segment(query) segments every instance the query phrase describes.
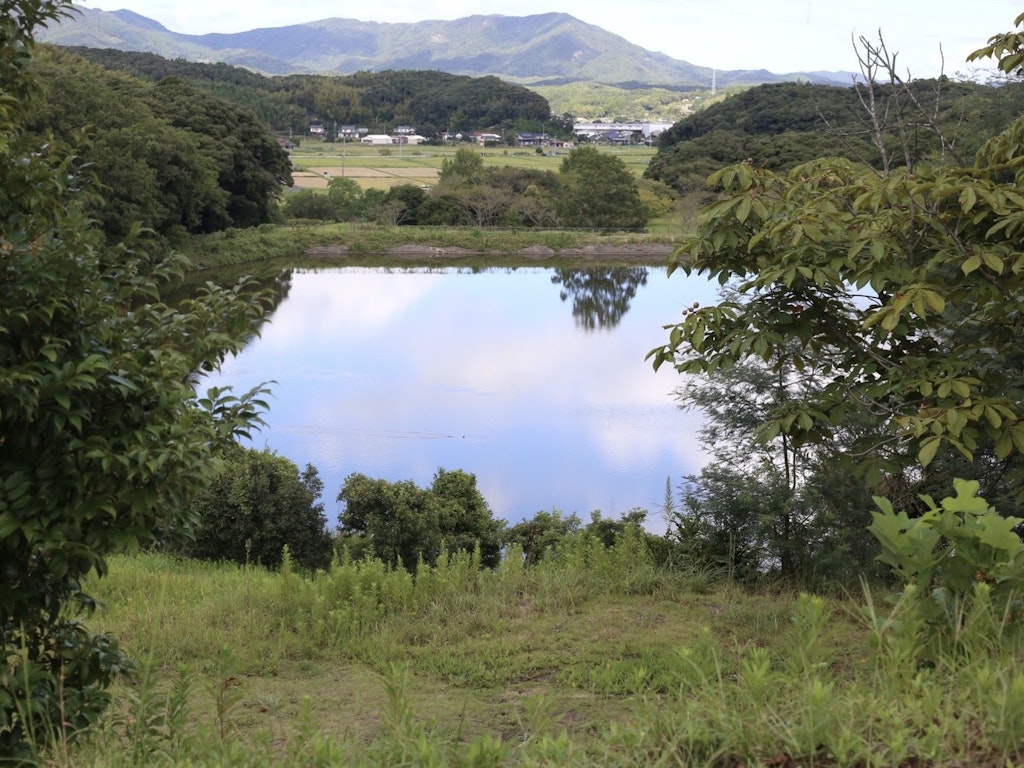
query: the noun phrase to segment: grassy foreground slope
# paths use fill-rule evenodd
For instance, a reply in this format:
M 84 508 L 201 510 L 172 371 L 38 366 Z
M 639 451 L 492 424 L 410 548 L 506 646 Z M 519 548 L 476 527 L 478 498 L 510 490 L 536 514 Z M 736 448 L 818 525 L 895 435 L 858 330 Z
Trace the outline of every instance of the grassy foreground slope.
M 862 766 L 1015 765 L 1024 729 L 1024 676 L 996 633 L 989 641 L 968 642 L 957 662 L 919 669 L 881 617 L 866 619 L 863 596 L 820 598 L 785 591 L 747 592 L 702 573 L 672 573 L 652 566 L 638 539 L 626 537 L 609 550 L 591 538 L 568 539 L 556 558 L 525 568 L 515 549 L 494 573 L 480 570 L 469 556 L 447 559 L 415 579 L 375 561 L 335 563 L 328 572 L 301 576 L 285 564 L 281 572 L 179 561 L 152 554 L 114 560 L 109 576 L 91 585 L 102 606 L 91 622 L 117 636 L 144 663 L 138 684 L 119 689 L 115 714 L 81 743 L 57 746 L 53 762 L 75 766 L 184 765 L 353 765 Z

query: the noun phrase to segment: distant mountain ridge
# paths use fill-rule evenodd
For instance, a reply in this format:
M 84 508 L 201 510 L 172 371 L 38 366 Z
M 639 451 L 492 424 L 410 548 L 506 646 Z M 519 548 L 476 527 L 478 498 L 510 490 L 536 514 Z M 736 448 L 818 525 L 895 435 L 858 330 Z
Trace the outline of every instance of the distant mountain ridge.
M 711 86 L 713 70 L 642 48 L 602 28 L 556 12 L 526 16 L 474 15 L 454 20 L 405 23 L 366 22 L 341 18 L 235 33 L 185 34 L 174 32 L 155 21 L 128 10 L 105 11 L 75 5 L 76 15 L 41 32 L 38 39 L 60 45 L 152 52 L 167 58 L 226 63 L 272 74 L 351 72 L 392 69 L 435 70 L 473 76 L 493 75 L 522 85 L 545 81 L 619 83 L 668 86 Z M 850 84 L 849 73 L 801 73 L 775 74 L 765 70 L 718 71 L 713 76 L 719 86 L 804 80 L 810 82 Z

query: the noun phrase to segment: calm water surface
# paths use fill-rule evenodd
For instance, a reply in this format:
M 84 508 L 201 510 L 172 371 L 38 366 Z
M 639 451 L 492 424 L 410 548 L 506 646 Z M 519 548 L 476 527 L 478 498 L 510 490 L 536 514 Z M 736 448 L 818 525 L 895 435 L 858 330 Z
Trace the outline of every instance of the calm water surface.
M 717 289 L 703 280 L 650 268 L 599 272 L 534 269 L 467 271 L 342 268 L 292 273 L 291 288 L 258 338 L 207 382 L 241 391 L 273 379 L 268 427 L 254 437 L 256 447 L 269 447 L 300 465 L 315 464 L 325 484 L 324 500 L 332 528 L 339 510 L 335 499 L 346 476 L 356 472 L 393 481 L 410 479 L 426 487 L 439 467 L 473 472 L 495 515 L 513 524 L 541 510 L 556 509 L 588 519 L 592 509 L 614 518 L 637 506 L 650 510 L 649 525 L 657 530 L 668 477 L 674 488 L 685 474 L 698 471 L 703 461 L 695 436 L 697 417 L 679 410 L 672 394 L 680 375 L 666 368 L 656 374 L 644 356 L 668 337 L 662 326 L 678 320 L 683 306 L 715 299 Z

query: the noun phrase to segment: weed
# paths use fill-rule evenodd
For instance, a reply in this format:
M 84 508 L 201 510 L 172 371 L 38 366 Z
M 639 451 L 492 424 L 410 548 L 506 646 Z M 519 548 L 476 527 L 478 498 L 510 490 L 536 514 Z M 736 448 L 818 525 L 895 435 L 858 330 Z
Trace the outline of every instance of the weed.
M 328 571 L 312 574 L 179 561 L 151 554 L 113 559 L 109 576 L 90 586 L 105 602 L 94 618 L 107 631 L 128 636 L 149 660 L 132 686 L 118 689 L 111 716 L 83 741 L 63 745 L 40 734 L 41 751 L 53 765 L 102 766 L 442 765 L 446 766 L 553 765 L 645 766 L 814 765 L 834 766 L 1016 764 L 1024 738 L 1024 682 L 1005 612 L 978 590 L 959 622 L 958 642 L 928 666 L 917 665 L 916 615 L 908 597 L 882 608 L 867 591 L 855 601 L 703 584 L 697 592 L 684 577 L 656 573 L 639 591 L 621 552 L 602 552 L 579 541 L 561 558 L 526 567 L 514 551 L 493 571 L 481 569 L 470 555 L 451 556 L 416 578 L 376 561 L 339 557 Z

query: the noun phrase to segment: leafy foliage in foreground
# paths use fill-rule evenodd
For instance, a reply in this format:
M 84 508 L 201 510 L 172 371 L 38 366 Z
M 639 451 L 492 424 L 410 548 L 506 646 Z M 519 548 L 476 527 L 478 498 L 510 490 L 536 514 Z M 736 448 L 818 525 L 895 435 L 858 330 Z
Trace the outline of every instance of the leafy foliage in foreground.
M 180 265 L 172 260 L 148 274 L 143 257 L 124 245 L 109 250 L 83 209 L 86 205 L 71 152 L 59 144 L 43 144 L 25 128 L 29 112 L 40 97 L 39 84 L 30 67 L 33 30 L 66 14 L 69 3 L 41 0 L 3 0 L 0 21 L 0 77 L 5 91 L 0 103 L 0 602 L 0 758 L 16 761 L 28 755 L 29 741 L 54 732 L 66 739 L 95 723 L 109 700 L 106 688 L 129 664 L 113 638 L 89 631 L 80 620 L 94 605 L 83 584 L 90 574 L 105 575 L 110 554 L 135 550 L 153 540 L 155 530 L 182 524 L 186 497 L 209 481 L 219 447 L 258 422 L 257 400 L 212 391 L 206 411 L 197 405 L 191 382 L 193 370 L 218 364 L 228 350 L 239 350 L 263 311 L 259 297 L 245 302 L 236 290 L 209 289 L 172 310 L 158 301 L 158 284 L 180 276 Z
M 1024 124 L 1020 117 L 983 145 L 971 164 L 958 158 L 959 139 L 944 132 L 943 117 L 924 108 L 919 84 L 903 82 L 884 44 L 862 40 L 861 64 L 868 83 L 888 76 L 887 87 L 858 86 L 863 118 L 878 156 L 874 164 L 827 156 L 778 173 L 752 160 L 723 169 L 710 178 L 723 195 L 705 209 L 699 231 L 670 258 L 670 268 L 705 274 L 725 286 L 719 303 L 686 308 L 683 321 L 667 327 L 668 343 L 650 352 L 656 367 L 668 361 L 688 377 L 680 399 L 708 416 L 701 440 L 715 458 L 692 483 L 672 524 L 684 544 L 753 575 L 776 568 L 783 574 L 805 576 L 810 563 L 844 550 L 846 563 L 864 567 L 863 514 L 855 500 L 869 494 L 892 496 L 908 515 L 930 521 L 935 509 L 927 494 L 953 476 L 975 479 L 1006 515 L 1019 511 L 1024 495 L 1024 394 L 1020 354 L 1024 206 L 1021 146 Z M 926 125 L 931 135 L 920 145 L 914 132 Z M 918 527 L 902 532 L 908 538 L 930 528 Z M 949 610 L 958 612 L 961 601 L 950 597 Z M 919 150 L 931 145 L 930 165 Z M 998 98 L 1012 103 L 1012 93 L 999 91 Z
M 756 359 L 819 371 L 825 384 L 815 396 L 771 413 L 758 432 L 765 441 L 784 433 L 798 444 L 823 440 L 854 411 L 874 415 L 878 428 L 847 447 L 872 482 L 919 459 L 925 467 L 945 448 L 998 462 L 1024 450 L 1024 440 L 1018 299 L 1024 289 L 1024 255 L 1018 250 L 1024 219 L 1022 146 L 1024 121 L 1019 120 L 985 144 L 972 165 L 965 167 L 920 166 L 884 175 L 841 158 L 819 159 L 781 175 L 749 164 L 728 167 L 712 178 L 723 190 L 723 199 L 706 209 L 699 232 L 671 258 L 671 268 L 699 273 L 735 286 L 741 298 L 697 309 L 669 329 L 669 342 L 651 353 L 656 365 L 669 362 L 685 373 L 710 373 L 740 361 Z M 1006 481 L 1020 488 L 1019 476 Z
M 926 512 L 912 518 L 902 511 L 896 512 L 888 499 L 875 498 L 880 511 L 873 512 L 870 530 L 882 545 L 881 561 L 889 565 L 906 586 L 900 601 L 910 606 L 908 624 L 917 628 L 921 657 L 934 665 L 945 653 L 958 652 L 965 620 L 980 604 L 985 612 L 993 612 L 1004 625 L 999 634 L 1018 633 L 1024 624 L 1020 598 L 1024 575 L 1024 544 L 1016 532 L 1022 519 L 1002 516 L 978 495 L 979 482 L 954 480 L 955 496 L 945 497 L 939 505 L 930 497 L 925 497 Z

